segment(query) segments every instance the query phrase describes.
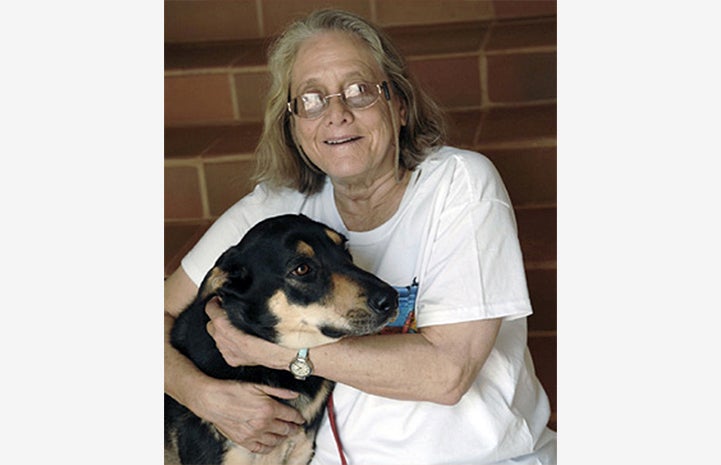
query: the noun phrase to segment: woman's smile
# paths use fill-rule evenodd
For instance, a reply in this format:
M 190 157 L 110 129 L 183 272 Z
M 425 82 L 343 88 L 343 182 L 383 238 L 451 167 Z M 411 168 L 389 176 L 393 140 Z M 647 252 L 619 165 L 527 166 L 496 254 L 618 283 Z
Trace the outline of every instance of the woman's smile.
M 359 136 L 340 136 L 342 137 L 337 137 L 326 139 L 324 142 L 325 144 L 333 146 L 337 146 L 344 145 L 355 142 L 363 138 Z

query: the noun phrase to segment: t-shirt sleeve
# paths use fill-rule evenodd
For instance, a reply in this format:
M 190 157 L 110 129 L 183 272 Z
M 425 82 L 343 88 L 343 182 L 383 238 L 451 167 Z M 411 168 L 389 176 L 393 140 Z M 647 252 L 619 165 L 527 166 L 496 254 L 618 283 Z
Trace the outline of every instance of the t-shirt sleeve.
M 481 172 L 462 170 L 455 174 L 441 212 L 438 216 L 428 259 L 424 268 L 419 290 L 417 315 L 418 327 L 492 318 L 514 319 L 530 315 L 532 311 L 528 294 L 522 257 L 513 210 L 502 182 L 494 168 L 489 162 L 481 164 Z
M 194 283 L 199 287 L 206 273 L 210 270 L 219 256 L 226 250 L 237 243 L 250 226 L 241 224 L 232 220 L 227 216 L 221 216 L 208 230 L 195 245 L 185 256 L 181 261 L 182 268 Z
M 250 228 L 264 219 L 274 216 L 289 213 L 298 213 L 302 204 L 303 196 L 297 192 L 286 189 L 276 191 L 270 190 L 267 186 L 260 184 L 248 195 L 232 206 L 216 220 L 198 242 L 181 261 L 181 266 L 195 284 L 199 286 L 206 273 L 210 270 L 220 255 L 230 247 L 236 245 Z

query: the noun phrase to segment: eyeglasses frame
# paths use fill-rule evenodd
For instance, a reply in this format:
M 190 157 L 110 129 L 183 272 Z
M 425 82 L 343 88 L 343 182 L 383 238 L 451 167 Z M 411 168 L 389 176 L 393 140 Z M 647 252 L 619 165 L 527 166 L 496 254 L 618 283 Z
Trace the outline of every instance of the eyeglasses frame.
M 297 111 L 297 105 L 298 96 L 291 99 L 290 95 L 287 104 L 287 109 L 290 114 L 298 117 L 304 119 L 312 120 L 320 118 L 326 111 L 329 106 L 328 100 L 333 97 L 340 97 L 342 103 L 350 110 L 364 110 L 369 108 L 375 104 L 379 99 L 375 100 L 367 106 L 360 108 L 352 108 L 347 105 L 344 96 L 344 92 L 346 89 L 340 92 L 323 96 L 323 100 L 325 104 L 324 108 L 318 116 L 310 118 L 301 116 L 295 111 L 293 111 L 293 102 L 295 102 L 295 106 Z M 375 85 L 378 90 L 378 94 L 384 96 L 389 101 L 391 97 L 389 87 L 387 81 L 383 80 Z

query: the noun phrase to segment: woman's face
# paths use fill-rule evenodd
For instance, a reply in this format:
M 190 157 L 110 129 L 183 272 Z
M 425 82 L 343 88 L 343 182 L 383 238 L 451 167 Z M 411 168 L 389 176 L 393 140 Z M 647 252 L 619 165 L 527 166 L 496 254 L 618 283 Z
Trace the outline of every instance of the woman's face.
M 385 98 L 382 94 L 371 107 L 360 110 L 352 110 L 346 107 L 339 97 L 330 98 L 325 112 L 316 119 L 305 119 L 295 115 L 295 136 L 298 143 L 313 163 L 330 177 L 335 183 L 364 184 L 371 183 L 382 176 L 393 172 L 395 151 L 398 135 L 394 134 L 390 111 Z M 291 98 L 307 92 L 319 92 L 324 95 L 337 94 L 351 84 L 363 81 L 374 86 L 387 78 L 366 46 L 355 37 L 340 32 L 325 32 L 317 35 L 305 41 L 300 47 L 291 72 Z M 396 96 L 392 93 L 391 105 L 400 125 L 404 124 L 405 112 Z

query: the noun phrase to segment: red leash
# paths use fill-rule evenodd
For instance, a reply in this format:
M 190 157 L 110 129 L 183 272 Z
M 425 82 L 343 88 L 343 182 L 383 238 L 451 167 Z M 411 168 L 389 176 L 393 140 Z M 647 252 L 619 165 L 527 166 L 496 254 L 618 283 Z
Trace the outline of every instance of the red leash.
M 328 415 L 332 432 L 337 446 L 342 465 L 348 465 L 344 455 L 342 446 L 336 424 L 333 399 L 333 395 L 332 392 L 328 399 L 327 403 L 327 407 Z

